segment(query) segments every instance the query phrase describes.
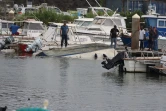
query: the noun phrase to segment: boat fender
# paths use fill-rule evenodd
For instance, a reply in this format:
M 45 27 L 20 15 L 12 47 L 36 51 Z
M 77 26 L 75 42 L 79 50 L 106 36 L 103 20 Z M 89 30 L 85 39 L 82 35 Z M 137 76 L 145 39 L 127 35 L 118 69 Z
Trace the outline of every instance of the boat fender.
M 94 58 L 97 59 L 98 57 L 98 56 L 95 52 Z

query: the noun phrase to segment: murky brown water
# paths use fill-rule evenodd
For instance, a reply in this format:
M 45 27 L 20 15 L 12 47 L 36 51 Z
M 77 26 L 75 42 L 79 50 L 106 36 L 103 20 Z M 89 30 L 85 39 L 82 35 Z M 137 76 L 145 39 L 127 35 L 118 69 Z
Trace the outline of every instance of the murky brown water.
M 106 70 L 101 67 L 100 61 L 94 61 L 73 59 L 57 58 L 30 58 L 6 57 L 1 54 L 0 57 L 0 105 L 3 106 L 8 105 L 8 111 L 22 107 L 30 106 L 35 107 L 43 107 L 43 103 L 44 99 L 49 99 L 49 105 L 48 109 L 56 111 L 162 111 L 166 109 L 166 77 L 152 77 L 145 74 L 120 74 Z M 27 99 L 30 98 L 30 101 Z

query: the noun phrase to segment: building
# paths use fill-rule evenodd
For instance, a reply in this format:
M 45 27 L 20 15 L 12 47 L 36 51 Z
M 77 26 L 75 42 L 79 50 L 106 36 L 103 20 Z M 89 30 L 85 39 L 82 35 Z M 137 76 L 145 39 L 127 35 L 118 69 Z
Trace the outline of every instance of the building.
M 112 9 L 112 10 L 116 10 L 118 8 L 120 9 L 117 11 L 128 11 L 126 10 L 131 11 L 140 10 L 144 13 L 146 13 L 148 9 L 148 6 L 151 2 L 151 4 L 156 6 L 156 12 L 162 15 L 166 15 L 166 0 L 115 0 L 117 1 L 113 0 L 106 0 L 106 6 Z

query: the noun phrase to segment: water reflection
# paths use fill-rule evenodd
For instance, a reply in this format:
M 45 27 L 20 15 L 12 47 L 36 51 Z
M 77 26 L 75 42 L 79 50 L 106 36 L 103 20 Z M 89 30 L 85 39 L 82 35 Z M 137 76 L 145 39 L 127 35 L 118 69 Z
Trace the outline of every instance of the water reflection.
M 60 64 L 60 84 L 58 97 L 59 99 L 58 100 L 58 104 L 60 104 L 60 107 L 57 109 L 61 111 L 68 110 L 64 107 L 68 104 L 67 99 L 68 94 L 67 96 L 68 88 L 68 71 L 69 63 L 68 58 L 61 58 L 59 59 L 60 63 L 59 66 Z
M 106 72 L 101 75 L 107 79 L 109 79 L 114 80 L 112 81 L 118 84 L 116 85 L 123 86 L 124 80 L 124 74 L 123 73 L 119 73 L 114 71 L 115 72 Z
M 165 106 L 166 102 L 165 100 L 166 98 L 165 91 L 166 93 L 166 77 L 159 77 L 151 76 L 141 73 L 135 74 L 131 73 L 121 74 L 115 71 L 107 71 L 101 67 L 100 61 L 93 61 L 73 59 L 63 58 L 15 58 L 5 57 L 0 55 L 0 96 L 1 100 L 0 102 L 1 106 L 8 105 L 9 111 L 15 109 L 22 107 L 31 106 L 43 107 L 43 100 L 48 99 L 50 104 L 49 105 L 49 109 L 57 111 L 107 111 L 111 110 L 116 111 L 137 111 L 154 110 L 158 111 L 166 108 Z M 30 100 L 27 99 L 30 98 Z

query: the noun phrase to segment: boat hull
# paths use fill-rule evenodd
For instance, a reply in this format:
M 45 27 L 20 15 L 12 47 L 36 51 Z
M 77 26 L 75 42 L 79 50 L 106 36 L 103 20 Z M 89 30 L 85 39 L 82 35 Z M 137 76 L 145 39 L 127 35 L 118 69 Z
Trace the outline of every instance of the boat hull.
M 103 60 L 103 54 L 107 55 L 107 57 L 111 58 L 115 56 L 117 53 L 112 47 L 111 49 L 109 45 L 99 44 L 87 44 L 83 45 L 80 45 L 71 47 L 63 48 L 57 48 L 49 50 L 44 50 L 41 52 L 48 56 L 61 57 L 79 58 L 82 59 L 94 59 Z M 39 55 L 41 54 L 37 54 L 35 55 Z
M 130 47 L 131 47 L 131 37 L 122 36 L 121 39 L 123 43 L 123 45 Z M 148 40 L 145 40 L 144 43 L 144 48 L 148 48 Z
M 124 60 L 124 67 L 127 73 L 128 72 L 138 72 L 145 73 L 146 71 L 146 65 L 139 62 L 137 62 L 133 60 Z

